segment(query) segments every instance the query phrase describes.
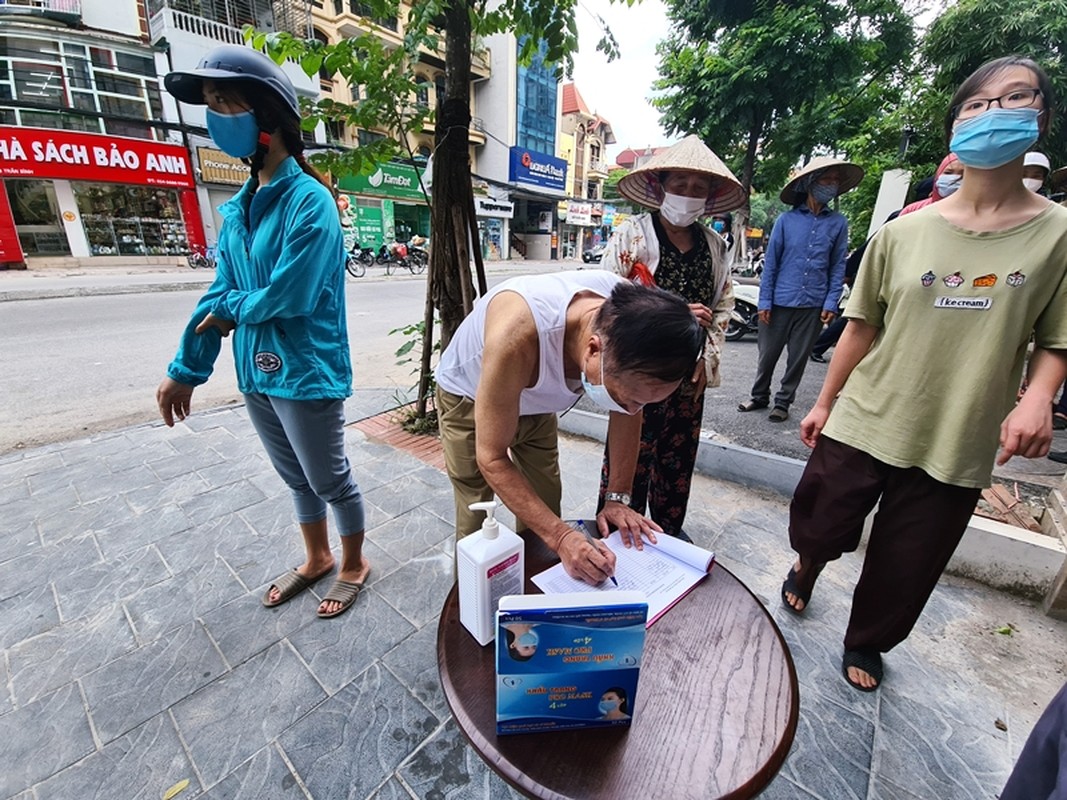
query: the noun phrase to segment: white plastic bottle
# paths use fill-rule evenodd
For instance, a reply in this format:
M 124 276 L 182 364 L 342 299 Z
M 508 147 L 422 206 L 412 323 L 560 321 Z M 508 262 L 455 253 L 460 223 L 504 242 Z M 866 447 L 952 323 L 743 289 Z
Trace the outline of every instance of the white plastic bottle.
M 496 613 L 499 600 L 503 595 L 519 595 L 524 593 L 524 541 L 515 532 L 499 524 L 494 515 L 498 504 L 496 500 L 470 504 L 470 510 L 482 510 L 486 512 L 486 518 L 480 530 L 459 540 L 457 544 L 457 564 L 459 589 L 460 621 L 482 646 L 495 639 Z

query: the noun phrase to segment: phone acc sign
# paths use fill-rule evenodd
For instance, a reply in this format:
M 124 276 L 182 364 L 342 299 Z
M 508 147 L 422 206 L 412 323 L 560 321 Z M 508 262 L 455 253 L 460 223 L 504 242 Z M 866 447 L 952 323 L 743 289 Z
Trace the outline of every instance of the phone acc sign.
M 5 127 L 0 126 L 0 178 L 42 178 L 162 186 L 176 188 L 192 188 L 196 185 L 187 151 L 180 146 L 153 141 L 61 130 Z

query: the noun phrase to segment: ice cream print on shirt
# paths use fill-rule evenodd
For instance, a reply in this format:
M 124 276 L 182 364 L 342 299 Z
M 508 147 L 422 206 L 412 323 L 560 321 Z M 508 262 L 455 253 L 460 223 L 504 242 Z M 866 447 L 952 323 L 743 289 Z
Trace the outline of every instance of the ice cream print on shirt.
M 931 271 L 928 271 L 921 276 L 921 282 L 923 286 L 928 288 L 932 286 L 936 279 L 936 275 Z
M 950 288 L 956 288 L 962 285 L 965 281 L 960 272 L 958 271 L 943 278 L 943 283 Z
M 1026 276 L 1020 271 L 1016 270 L 1008 275 L 1005 280 L 1005 283 L 1010 287 L 1016 288 L 1022 286 L 1026 280 Z
M 254 359 L 255 366 L 262 371 L 268 373 L 272 373 L 278 371 L 282 365 L 282 360 L 277 354 L 267 351 L 262 351 L 255 354 Z
M 995 286 L 998 278 L 997 275 L 991 273 L 986 275 L 975 278 L 972 284 L 973 288 L 989 288 Z

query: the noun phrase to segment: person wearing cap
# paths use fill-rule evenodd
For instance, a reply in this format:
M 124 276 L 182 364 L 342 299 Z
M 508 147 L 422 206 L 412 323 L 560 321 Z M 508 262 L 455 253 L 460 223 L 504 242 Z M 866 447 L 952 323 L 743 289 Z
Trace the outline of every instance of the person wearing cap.
M 794 207 L 776 220 L 769 240 L 759 294 L 758 363 L 750 399 L 738 405 L 740 413 L 769 407 L 773 373 L 783 350 L 788 348 L 786 369 L 769 418 L 773 422 L 783 422 L 787 419 L 812 349 L 824 325 L 830 324 L 836 316 L 844 281 L 848 241 L 847 218 L 827 206 L 833 199 L 857 186 L 863 178 L 863 170 L 857 165 L 830 157 L 816 157 L 794 175 L 781 192 L 781 201 Z
M 703 359 L 692 368 L 691 374 L 668 398 L 645 406 L 637 466 L 632 486 L 621 497 L 632 509 L 650 516 L 668 534 L 688 540 L 683 528 L 701 428 L 706 386 L 719 386 L 719 364 L 724 335 L 734 303 L 726 244 L 721 234 L 697 221 L 705 216 L 721 217 L 744 202 L 743 188 L 722 161 L 695 135 L 690 135 L 622 178 L 618 191 L 651 211 L 627 218 L 616 230 L 603 255 L 600 266 L 622 276 L 651 283 L 685 298 L 706 332 Z M 598 507 L 615 497 L 610 482 L 611 441 L 605 447 Z
M 305 563 L 282 575 L 268 586 L 261 602 L 269 608 L 284 603 L 335 568 L 327 531 L 327 506 L 331 506 L 341 535 L 342 553 L 337 578 L 318 607 L 319 617 L 337 616 L 351 606 L 371 571 L 363 552 L 364 508 L 361 492 L 354 481 L 344 447 L 344 399 L 351 394 L 352 374 L 345 311 L 345 252 L 337 206 L 327 181 L 304 159 L 299 107 L 294 87 L 281 68 L 264 55 L 243 46 L 221 46 L 208 52 L 195 70 L 169 72 L 163 84 L 179 101 L 206 106 L 207 129 L 218 148 L 249 165 L 251 176 L 238 193 L 219 208 L 223 221 L 218 241 L 216 279 L 198 303 L 157 393 L 157 404 L 168 427 L 189 415 L 194 388 L 209 379 L 223 338 L 233 333 L 233 356 L 248 415 L 278 474 L 290 488 L 306 553 Z
M 1051 173 L 1051 163 L 1046 155 L 1037 151 L 1030 151 L 1024 155 L 1023 184 L 1031 191 L 1046 196 L 1045 185 Z

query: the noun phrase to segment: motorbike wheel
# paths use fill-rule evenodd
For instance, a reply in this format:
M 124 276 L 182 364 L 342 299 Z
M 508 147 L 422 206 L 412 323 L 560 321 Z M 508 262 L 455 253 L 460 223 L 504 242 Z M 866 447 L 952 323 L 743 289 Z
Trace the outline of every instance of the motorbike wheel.
M 741 322 L 731 317 L 725 332 L 725 338 L 728 342 L 741 340 L 747 333 L 756 332 L 758 323 L 758 310 L 748 303 L 738 300 L 735 304 L 735 311 L 745 322 Z
M 373 252 L 368 249 L 364 249 L 359 253 L 358 258 L 359 261 L 366 266 L 374 265 L 375 258 Z
M 424 272 L 427 266 L 428 258 L 424 254 L 418 253 L 413 253 L 410 260 L 411 262 L 411 269 L 414 274 L 420 274 Z
M 366 273 L 366 266 L 362 262 L 352 255 L 350 253 L 346 259 L 346 270 L 352 277 L 357 278 L 363 277 Z

